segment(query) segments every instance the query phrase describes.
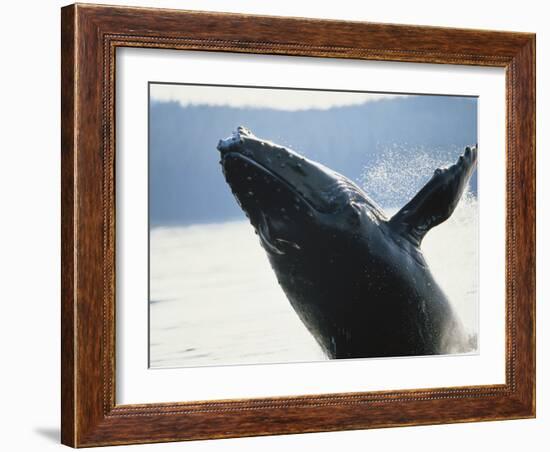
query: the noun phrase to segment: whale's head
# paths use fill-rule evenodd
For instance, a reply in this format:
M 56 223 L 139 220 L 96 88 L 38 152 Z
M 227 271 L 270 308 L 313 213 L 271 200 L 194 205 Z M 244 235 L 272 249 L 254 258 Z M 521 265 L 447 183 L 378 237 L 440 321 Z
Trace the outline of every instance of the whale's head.
M 318 248 L 323 241 L 338 240 L 339 236 L 349 237 L 350 230 L 361 228 L 364 204 L 374 207 L 361 189 L 348 179 L 334 171 L 297 153 L 290 149 L 259 138 L 244 127 L 239 127 L 229 138 L 220 141 L 217 147 L 221 154 L 221 163 L 226 180 L 239 204 L 258 233 L 262 245 L 271 256 L 290 256 L 306 252 L 313 247 Z

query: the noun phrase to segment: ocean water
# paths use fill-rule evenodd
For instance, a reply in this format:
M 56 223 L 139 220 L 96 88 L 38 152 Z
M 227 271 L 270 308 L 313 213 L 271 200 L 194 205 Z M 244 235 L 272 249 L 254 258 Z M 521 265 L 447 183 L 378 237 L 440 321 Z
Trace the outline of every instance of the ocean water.
M 277 282 L 266 255 L 248 220 L 214 224 L 207 224 L 182 227 L 161 227 L 152 229 L 150 237 L 150 366 L 154 368 L 314 361 L 327 359 L 313 338 L 300 321 Z M 424 241 L 422 248 L 434 276 L 447 295 L 469 334 L 476 335 L 478 326 L 478 221 L 476 198 L 465 195 L 451 218 L 429 232 Z M 390 215 L 396 210 L 387 210 Z

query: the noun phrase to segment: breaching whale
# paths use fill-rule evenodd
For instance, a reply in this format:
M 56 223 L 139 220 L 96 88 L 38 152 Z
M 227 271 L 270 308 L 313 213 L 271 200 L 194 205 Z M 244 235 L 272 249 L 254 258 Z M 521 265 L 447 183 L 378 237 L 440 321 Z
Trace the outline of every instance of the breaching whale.
M 242 126 L 218 144 L 224 176 L 237 201 L 246 214 L 259 237 L 282 289 L 301 320 L 330 358 L 347 358 L 411 356 L 469 352 L 473 349 L 471 342 L 446 296 L 433 277 L 420 249 L 423 237 L 430 229 L 448 219 L 453 212 L 476 165 L 477 147 L 467 147 L 456 163 L 449 167 L 436 169 L 431 179 L 403 208 L 390 218 L 354 183 L 342 175 L 287 148 L 259 138 Z

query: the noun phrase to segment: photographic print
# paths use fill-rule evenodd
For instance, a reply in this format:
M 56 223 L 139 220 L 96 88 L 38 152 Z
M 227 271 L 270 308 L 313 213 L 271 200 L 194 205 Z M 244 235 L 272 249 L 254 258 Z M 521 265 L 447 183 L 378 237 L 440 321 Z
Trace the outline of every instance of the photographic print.
M 61 442 L 72 447 L 85 447 L 528 418 L 536 417 L 536 325 L 535 34 L 452 28 L 77 4 L 61 8 Z
M 478 261 L 477 118 L 478 98 L 469 96 L 360 92 L 248 86 L 227 86 L 150 82 L 149 87 L 149 362 L 150 368 L 207 366 L 465 354 L 478 353 Z

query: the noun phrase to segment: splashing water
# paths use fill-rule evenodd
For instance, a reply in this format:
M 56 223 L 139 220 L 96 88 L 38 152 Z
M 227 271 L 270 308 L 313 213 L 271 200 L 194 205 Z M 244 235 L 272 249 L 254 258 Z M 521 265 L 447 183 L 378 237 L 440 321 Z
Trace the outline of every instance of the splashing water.
M 447 296 L 454 310 L 462 322 L 466 332 L 470 337 L 472 348 L 477 350 L 477 345 L 479 314 L 479 233 L 478 201 L 475 196 L 467 191 L 462 197 L 451 217 L 428 232 L 421 247 L 430 269 L 434 277 Z
M 449 166 L 454 163 L 463 150 L 458 146 L 447 148 L 428 148 L 424 146 L 410 146 L 406 143 L 394 143 L 389 145 L 377 145 L 375 162 L 364 169 L 359 179 L 359 183 L 368 195 L 379 204 L 387 208 L 401 207 L 412 198 L 431 177 L 436 168 Z

